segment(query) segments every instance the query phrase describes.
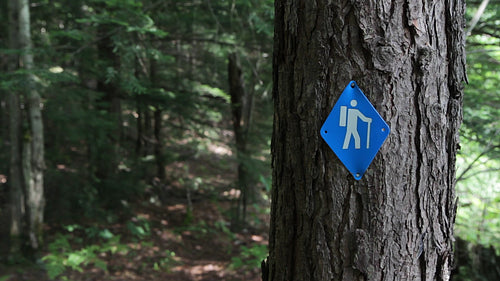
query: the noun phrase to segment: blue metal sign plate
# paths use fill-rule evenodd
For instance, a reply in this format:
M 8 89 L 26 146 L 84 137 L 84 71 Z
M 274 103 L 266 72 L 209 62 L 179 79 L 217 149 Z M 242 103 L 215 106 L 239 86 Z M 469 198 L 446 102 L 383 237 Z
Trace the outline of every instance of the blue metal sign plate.
M 356 180 L 360 180 L 383 144 L 390 132 L 390 128 L 373 106 L 358 86 L 355 81 L 351 81 L 344 90 L 321 128 L 321 136 L 334 152 Z

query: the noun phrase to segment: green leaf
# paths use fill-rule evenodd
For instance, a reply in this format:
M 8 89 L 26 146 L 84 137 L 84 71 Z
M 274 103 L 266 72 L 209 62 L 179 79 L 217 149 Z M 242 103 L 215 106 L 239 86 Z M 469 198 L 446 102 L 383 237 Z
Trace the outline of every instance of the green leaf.
M 96 259 L 94 262 L 94 264 L 96 267 L 105 271 L 107 271 L 107 263 L 104 261 L 100 259 Z
M 87 260 L 87 258 L 79 252 L 74 252 L 76 253 L 70 253 L 67 259 L 67 265 L 71 267 L 72 269 L 77 270 L 80 272 L 84 271 L 83 270 L 79 265 Z
M 105 230 L 102 230 L 99 234 L 100 237 L 106 239 L 110 239 L 114 237 L 114 234 L 107 229 L 103 229 Z
M 65 271 L 65 267 L 62 263 L 56 262 L 47 264 L 46 265 L 47 272 L 49 279 L 53 280 L 60 275 Z
M 230 101 L 230 96 L 221 89 L 219 88 L 208 86 L 210 85 L 201 84 L 196 87 L 196 91 L 202 94 L 206 94 L 210 95 L 214 97 L 218 97 L 223 99 L 226 103 L 229 103 Z

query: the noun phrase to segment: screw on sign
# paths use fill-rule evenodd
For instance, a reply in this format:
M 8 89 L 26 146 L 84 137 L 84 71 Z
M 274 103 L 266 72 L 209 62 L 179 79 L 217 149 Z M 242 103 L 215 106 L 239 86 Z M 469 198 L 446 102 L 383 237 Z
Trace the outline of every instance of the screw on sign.
M 361 179 L 390 132 L 390 128 L 373 106 L 358 86 L 355 81 L 351 81 L 342 93 L 323 125 L 320 133 L 322 137 L 357 181 Z

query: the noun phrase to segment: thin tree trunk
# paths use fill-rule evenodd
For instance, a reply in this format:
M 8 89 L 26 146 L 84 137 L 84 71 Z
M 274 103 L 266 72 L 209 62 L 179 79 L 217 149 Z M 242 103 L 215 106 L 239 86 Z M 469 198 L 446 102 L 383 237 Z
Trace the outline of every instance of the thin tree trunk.
M 43 125 L 41 111 L 42 103 L 41 98 L 36 88 L 34 75 L 28 72 L 33 70 L 34 62 L 32 50 L 32 44 L 30 32 L 30 21 L 29 0 L 19 0 L 18 4 L 19 12 L 19 46 L 22 51 L 21 60 L 21 67 L 28 71 L 27 77 L 26 92 L 30 130 L 29 137 L 25 137 L 25 143 L 23 153 L 23 162 L 25 183 L 27 187 L 26 193 L 28 212 L 28 227 L 30 242 L 30 246 L 35 250 L 39 249 L 42 238 L 44 207 L 45 203 L 44 198 L 43 173 L 45 168 L 44 155 L 44 144 Z
M 159 105 L 157 105 L 154 112 L 154 139 L 155 141 L 154 146 L 154 150 L 155 160 L 157 168 L 157 177 L 162 181 L 166 180 L 165 162 L 164 151 L 164 147 L 161 134 L 163 126 L 163 111 Z M 150 61 L 150 79 L 154 89 L 159 86 L 158 67 L 157 62 L 153 57 Z
M 97 84 L 97 90 L 105 95 L 101 98 L 100 108 L 107 112 L 107 118 L 110 118 L 114 128 L 108 130 L 106 143 L 96 146 L 93 157 L 95 159 L 96 175 L 99 179 L 103 180 L 107 179 L 116 172 L 119 160 L 118 161 L 119 149 L 122 138 L 122 126 L 123 122 L 122 118 L 121 101 L 115 76 L 107 82 L 108 77 L 99 77 Z M 98 36 L 104 38 L 97 43 L 98 52 L 98 56 L 101 61 L 107 62 L 107 66 L 113 68 L 114 71 L 118 72 L 120 67 L 120 59 L 114 51 L 113 53 L 114 44 L 112 39 L 109 35 L 110 30 L 114 27 L 110 24 L 103 24 L 98 27 Z M 110 149 L 113 153 L 104 153 L 109 151 Z
M 144 127 L 145 144 L 144 151 L 145 155 L 151 155 L 152 152 L 153 154 L 153 145 L 152 141 L 153 139 L 153 132 L 152 127 L 153 129 L 153 119 L 151 116 L 151 111 L 147 102 L 146 101 L 143 105 Z
M 465 79 L 464 66 L 464 2 L 447 0 L 418 2 L 412 1 L 333 1 L 277 0 L 275 5 L 274 90 L 275 117 L 272 144 L 273 180 L 269 260 L 263 267 L 267 280 L 449 280 L 452 258 L 453 225 L 456 211 L 455 184 L 455 157 L 458 144 L 458 131 L 462 116 L 462 83 Z M 320 128 L 340 95 L 350 80 L 356 80 L 376 109 L 391 127 L 391 133 L 362 179 L 357 182 L 320 137 Z
M 250 95 L 245 89 L 241 66 L 236 52 L 229 55 L 228 76 L 231 100 L 233 126 L 235 135 L 237 160 L 238 162 L 238 186 L 241 192 L 240 201 L 238 204 L 237 223 L 245 223 L 247 204 L 251 201 L 255 201 L 258 195 L 257 191 L 252 188 L 249 166 L 248 134 L 251 126 L 250 122 L 251 118 L 252 104 Z M 240 211 L 241 213 L 241 222 L 240 221 Z
M 475 27 L 479 21 L 479 20 L 483 14 L 486 9 L 487 5 L 489 4 L 489 0 L 483 0 L 479 6 L 478 9 L 471 20 L 469 27 L 466 33 L 467 36 L 470 36 Z
M 155 146 L 155 160 L 157 168 L 157 177 L 163 182 L 166 178 L 165 165 L 165 161 L 163 147 L 163 143 L 161 135 L 163 112 L 161 109 L 157 108 L 154 113 L 154 120 L 155 120 L 154 124 Z
M 143 142 L 143 111 L 142 100 L 140 96 L 136 96 L 137 116 L 136 120 L 137 136 L 135 149 L 137 158 L 142 157 Z
M 136 100 L 136 104 L 137 116 L 136 120 L 137 136 L 135 150 L 137 158 L 143 157 L 142 156 L 142 152 L 144 141 L 143 130 L 144 132 L 143 125 L 143 111 L 144 113 L 143 104 L 143 95 L 137 94 L 135 98 Z M 136 58 L 134 66 L 135 70 L 135 76 L 138 77 L 140 76 L 139 63 L 137 58 Z

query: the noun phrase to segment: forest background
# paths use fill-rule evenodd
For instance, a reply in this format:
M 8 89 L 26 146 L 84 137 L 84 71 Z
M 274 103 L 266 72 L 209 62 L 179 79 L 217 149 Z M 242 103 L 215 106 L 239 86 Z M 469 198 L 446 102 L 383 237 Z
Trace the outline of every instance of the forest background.
M 0 185 L 0 280 L 104 280 L 147 280 L 260 280 L 260 263 L 267 255 L 267 236 L 271 180 L 269 151 L 273 118 L 271 94 L 274 2 L 270 0 L 193 0 L 189 1 L 117 0 L 40 0 L 30 2 L 33 65 L 31 69 L 9 67 L 10 59 L 26 52 L 9 44 L 9 20 L 0 20 Z M 467 4 L 467 68 L 469 84 L 465 87 L 464 106 L 464 123 L 461 130 L 461 149 L 458 156 L 457 191 L 459 202 L 456 224 L 456 261 L 455 280 L 495 280 L 500 271 L 500 106 L 500 0 L 469 0 Z M 19 96 L 19 113 L 22 141 L 30 141 L 26 81 L 32 78 L 34 82 L 29 90 L 35 89 L 41 95 L 44 132 L 44 221 L 39 250 L 26 245 L 13 252 L 9 243 L 11 137 L 11 111 L 9 95 Z M 0 2 L 0 18 L 8 19 L 8 1 Z

